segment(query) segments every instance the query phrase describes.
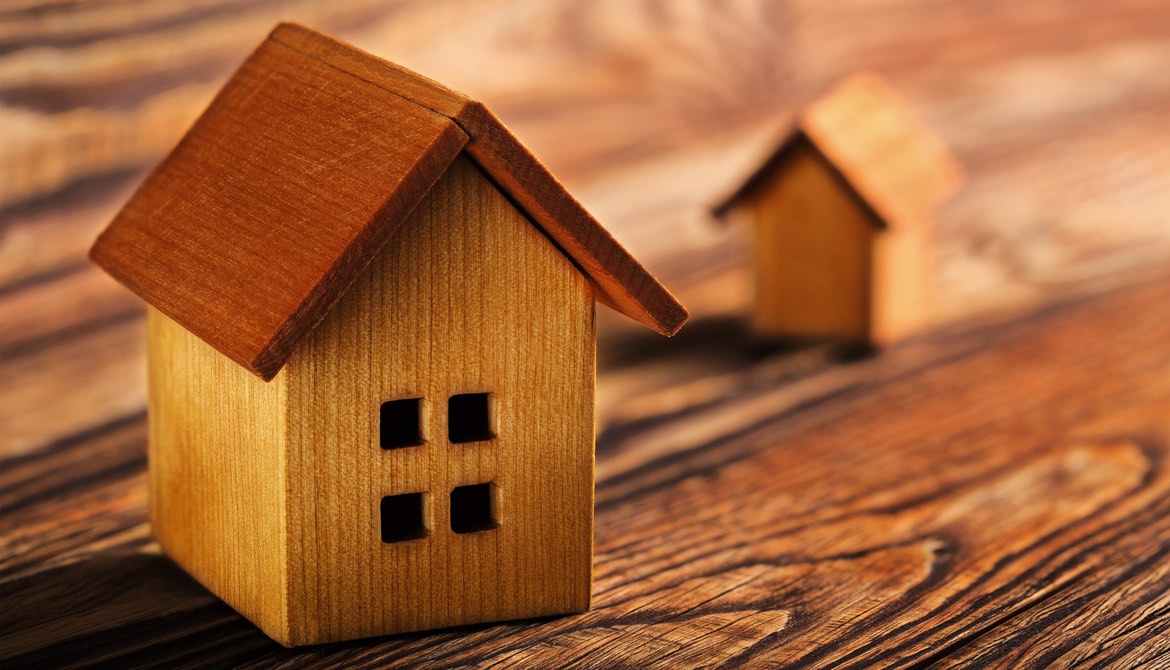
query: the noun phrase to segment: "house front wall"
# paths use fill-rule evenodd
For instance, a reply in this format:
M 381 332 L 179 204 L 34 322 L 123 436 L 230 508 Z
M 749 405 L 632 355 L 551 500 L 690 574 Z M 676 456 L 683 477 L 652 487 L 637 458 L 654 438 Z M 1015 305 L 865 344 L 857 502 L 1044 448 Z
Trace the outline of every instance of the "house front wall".
M 755 326 L 763 332 L 798 337 L 864 340 L 870 336 L 871 294 L 870 276 L 874 230 L 872 218 L 820 156 L 804 143 L 796 147 L 746 202 L 753 219 L 753 258 L 756 277 Z
M 593 500 L 595 327 L 592 289 L 576 267 L 502 195 L 469 159 L 461 156 L 287 365 L 286 453 L 289 626 L 293 644 L 299 644 L 585 610 L 590 602 Z M 485 483 L 490 494 L 490 528 L 458 533 L 453 525 L 453 490 Z M 452 436 L 451 396 L 486 393 L 491 436 Z M 413 411 L 419 420 L 419 445 L 383 444 L 384 423 L 409 421 Z M 384 509 L 383 498 L 421 501 L 422 527 L 412 529 L 411 504 Z M 407 400 L 383 417 L 382 403 Z M 466 502 L 455 501 L 457 518 Z

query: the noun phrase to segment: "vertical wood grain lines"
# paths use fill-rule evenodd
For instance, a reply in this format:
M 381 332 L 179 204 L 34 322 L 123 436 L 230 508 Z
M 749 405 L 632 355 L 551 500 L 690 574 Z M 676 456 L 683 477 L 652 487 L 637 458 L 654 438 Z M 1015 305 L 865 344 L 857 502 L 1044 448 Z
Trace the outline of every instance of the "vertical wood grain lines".
M 290 539 L 293 641 L 319 641 L 580 610 L 589 605 L 592 523 L 594 317 L 592 291 L 581 273 L 465 158 L 460 158 L 419 206 L 364 275 L 289 363 Z M 430 533 L 425 539 L 383 545 L 378 536 L 377 502 L 383 495 L 424 492 Z M 426 444 L 385 451 L 378 447 L 377 409 L 384 400 L 423 397 Z M 457 393 L 490 393 L 498 436 L 490 441 L 459 444 L 448 441 L 448 400 Z M 495 483 L 499 528 L 463 535 L 452 533 L 449 500 L 453 487 Z
M 284 376 L 266 384 L 157 310 L 148 310 L 150 515 L 153 535 L 174 560 L 208 588 L 277 639 L 287 639 L 285 481 Z

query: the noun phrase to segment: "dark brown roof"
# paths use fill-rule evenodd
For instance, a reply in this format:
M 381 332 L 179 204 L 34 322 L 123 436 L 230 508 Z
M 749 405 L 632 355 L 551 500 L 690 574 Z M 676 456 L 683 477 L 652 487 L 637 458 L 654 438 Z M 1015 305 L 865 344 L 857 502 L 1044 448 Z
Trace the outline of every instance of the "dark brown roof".
M 674 334 L 687 318 L 687 311 L 600 225 L 483 105 L 421 76 L 311 30 L 282 23 L 243 64 L 180 143 L 150 175 L 93 246 L 90 258 L 129 288 L 228 357 L 266 380 L 276 375 L 298 345 L 325 316 L 460 152 L 467 152 L 591 280 L 600 301 L 665 335 Z
M 713 209 L 721 217 L 771 175 L 784 151 L 796 141 L 807 140 L 812 145 L 876 215 L 879 222 L 889 225 L 922 220 L 946 197 L 955 191 L 963 172 L 941 141 L 920 122 L 893 89 L 877 76 L 865 73 L 852 76 L 805 109 L 778 147 L 737 189 Z

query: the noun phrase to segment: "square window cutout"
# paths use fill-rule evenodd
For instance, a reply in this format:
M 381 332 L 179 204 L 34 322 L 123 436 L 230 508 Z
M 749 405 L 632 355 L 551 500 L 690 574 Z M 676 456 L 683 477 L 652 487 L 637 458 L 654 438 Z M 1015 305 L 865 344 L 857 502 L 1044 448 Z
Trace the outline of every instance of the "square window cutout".
M 490 393 L 473 393 L 450 396 L 448 406 L 448 425 L 449 441 L 453 443 L 464 443 L 490 440 L 496 437 L 491 425 L 490 411 L 491 407 Z
M 379 414 L 379 436 L 381 448 L 385 450 L 421 445 L 425 443 L 421 426 L 422 398 L 411 398 L 389 401 L 381 404 Z
M 451 492 L 451 524 L 453 532 L 463 534 L 491 530 L 498 527 L 493 506 L 492 496 L 494 486 L 488 483 L 457 487 Z
M 383 497 L 380 505 L 381 535 L 383 543 L 392 543 L 425 538 L 428 534 L 424 518 L 424 493 L 409 493 Z

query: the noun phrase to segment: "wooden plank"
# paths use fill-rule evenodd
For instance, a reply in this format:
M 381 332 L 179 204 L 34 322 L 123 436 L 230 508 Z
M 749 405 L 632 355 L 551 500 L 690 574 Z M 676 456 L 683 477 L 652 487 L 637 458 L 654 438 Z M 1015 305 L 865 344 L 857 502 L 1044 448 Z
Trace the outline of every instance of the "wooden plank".
M 94 552 L 128 553 L 138 550 L 148 542 L 146 473 L 145 416 L 141 411 L 76 433 L 53 450 L 30 456 L 6 457 L 4 462 L 5 482 L 0 498 L 5 513 L 0 519 L 3 540 L 3 562 L 0 572 L 4 580 L 18 580 L 26 575 L 63 568 L 90 559 Z M 80 508 L 85 510 L 83 524 L 61 523 L 61 518 Z
M 0 210 L 0 220 L 4 224 L 0 231 L 0 287 L 5 292 L 18 291 L 27 286 L 75 272 L 81 267 L 89 264 L 86 254 L 100 231 L 113 218 L 145 173 L 122 172 L 85 182 L 71 184 L 62 188 L 51 198 L 34 200 Z
M 437 664 L 582 665 L 632 658 L 643 664 L 675 667 L 710 659 L 736 663 L 863 667 L 895 655 L 904 662 L 1063 662 L 1081 659 L 1141 660 L 1165 652 L 1169 623 L 1157 615 L 1166 591 L 1166 556 L 1170 549 L 1170 477 L 1156 465 L 1170 451 L 1170 383 L 1163 372 L 1170 363 L 1170 321 L 1140 317 L 1170 299 L 1170 284 L 1163 278 L 1044 313 L 1026 323 L 937 335 L 867 363 L 854 382 L 802 408 L 777 413 L 771 396 L 786 390 L 783 378 L 696 408 L 694 419 L 720 428 L 691 442 L 677 439 L 647 461 L 625 459 L 659 423 L 601 437 L 595 608 L 584 616 L 317 647 L 308 652 L 321 665 Z M 136 568 L 136 585 L 90 578 L 103 549 L 80 545 L 74 570 L 27 569 L 4 584 L 17 606 L 49 596 L 127 605 L 112 621 L 80 618 L 68 633 L 25 609 L 27 621 L 0 646 L 29 651 L 5 663 L 18 668 L 84 651 L 107 662 L 195 657 L 226 664 L 297 662 L 306 658 L 275 646 L 207 602 L 206 596 L 161 561 L 121 553 L 120 564 Z M 3 490 L 34 492 L 28 483 L 63 464 L 41 456 L 3 474 Z M 31 512 L 54 518 L 84 499 L 69 486 L 64 495 L 9 517 L 20 529 Z M 136 496 L 140 524 L 143 480 L 95 482 L 108 500 Z M 32 529 L 3 535 L 9 543 L 37 535 Z M 61 530 L 91 524 L 84 511 Z M 141 450 L 141 433 L 119 449 Z M 101 468 L 103 459 L 85 458 L 80 467 Z M 1125 641 L 1117 646 L 1102 646 L 1103 636 Z M 741 413 L 745 402 L 759 408 L 756 415 Z M 5 565 L 20 555 L 4 550 Z M 693 416 L 685 410 L 667 423 Z

